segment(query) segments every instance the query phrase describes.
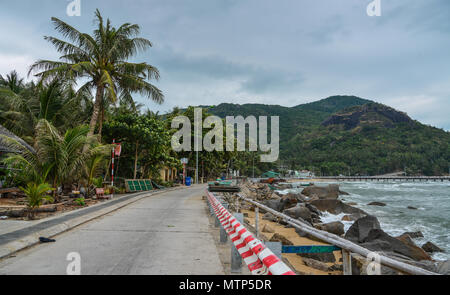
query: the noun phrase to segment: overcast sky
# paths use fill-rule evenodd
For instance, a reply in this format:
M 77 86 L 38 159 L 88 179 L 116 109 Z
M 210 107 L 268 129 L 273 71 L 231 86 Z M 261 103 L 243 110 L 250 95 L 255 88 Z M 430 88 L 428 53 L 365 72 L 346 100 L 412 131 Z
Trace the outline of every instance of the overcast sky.
M 92 32 L 94 11 L 96 7 L 117 26 L 125 22 L 138 23 L 142 29 L 142 36 L 151 40 L 155 47 L 136 57 L 136 61 L 145 61 L 159 68 L 162 80 L 154 83 L 165 93 L 166 102 L 160 106 L 139 97 L 135 97 L 154 111 L 166 112 L 176 106 L 218 104 L 222 102 L 275 104 L 292 106 L 321 99 L 333 95 L 354 95 L 380 102 L 406 112 L 412 117 L 424 123 L 450 130 L 450 0 L 381 0 L 382 16 L 369 18 L 365 10 L 371 0 L 129 0 L 81 0 L 81 16 L 70 17 L 65 13 L 69 0 L 18 0 L 0 2 L 0 75 L 15 69 L 24 76 L 30 64 L 39 59 L 57 59 L 58 55 L 51 45 L 42 39 L 44 35 L 58 36 L 51 24 L 50 17 L 55 16 L 86 32 Z

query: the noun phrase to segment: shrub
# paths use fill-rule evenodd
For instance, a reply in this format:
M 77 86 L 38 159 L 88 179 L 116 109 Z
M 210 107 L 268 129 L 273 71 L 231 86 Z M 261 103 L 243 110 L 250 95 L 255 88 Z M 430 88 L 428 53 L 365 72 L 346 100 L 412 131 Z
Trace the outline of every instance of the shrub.
M 28 183 L 26 187 L 19 187 L 24 192 L 27 197 L 27 204 L 29 211 L 29 218 L 33 220 L 35 213 L 35 209 L 39 208 L 43 203 L 44 199 L 50 202 L 53 202 L 53 198 L 47 192 L 52 191 L 52 187 L 47 183 L 43 183 L 37 184 L 32 182 Z

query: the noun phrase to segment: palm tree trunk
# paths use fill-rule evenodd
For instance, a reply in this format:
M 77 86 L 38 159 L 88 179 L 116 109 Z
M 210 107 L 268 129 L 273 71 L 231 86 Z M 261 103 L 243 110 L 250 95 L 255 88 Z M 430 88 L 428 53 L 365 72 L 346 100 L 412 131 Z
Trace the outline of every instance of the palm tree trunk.
M 98 119 L 101 108 L 103 98 L 104 86 L 100 85 L 101 86 L 97 86 L 97 90 L 96 95 L 93 112 L 91 117 L 88 136 L 92 136 L 95 132 L 95 128 L 97 124 Z
M 137 175 L 137 170 L 138 154 L 138 145 L 139 141 L 136 141 L 135 159 L 134 172 L 134 179 L 136 179 Z
M 104 117 L 104 105 L 102 104 L 101 106 L 100 117 L 98 121 L 99 121 L 98 136 L 99 141 L 101 142 L 102 129 L 103 125 Z

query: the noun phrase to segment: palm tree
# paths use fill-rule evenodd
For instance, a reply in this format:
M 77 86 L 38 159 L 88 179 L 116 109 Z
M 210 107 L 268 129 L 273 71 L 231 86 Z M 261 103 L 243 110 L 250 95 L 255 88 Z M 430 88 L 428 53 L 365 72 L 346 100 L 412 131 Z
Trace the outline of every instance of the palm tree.
M 95 18 L 98 26 L 91 35 L 79 31 L 73 27 L 55 17 L 51 19 L 57 31 L 62 34 L 66 41 L 53 37 L 45 36 L 45 40 L 51 42 L 62 55 L 60 61 L 40 60 L 31 66 L 29 74 L 33 72 L 39 77 L 45 80 L 55 76 L 63 77 L 68 80 L 85 79 L 89 80 L 79 89 L 87 89 L 96 91 L 94 106 L 89 127 L 89 135 L 93 135 L 101 112 L 102 104 L 105 99 L 113 103 L 117 102 L 117 96 L 130 97 L 132 93 L 138 93 L 151 99 L 158 103 L 162 103 L 164 99 L 162 92 L 146 80 L 159 79 L 159 73 L 158 69 L 144 62 L 140 63 L 132 63 L 127 61 L 136 54 L 149 48 L 153 45 L 149 40 L 138 37 L 141 28 L 136 24 L 125 23 L 118 28 L 113 28 L 108 18 L 105 25 L 103 18 L 97 8 Z
M 13 132 L 26 140 L 32 142 L 36 124 L 39 120 L 44 119 L 48 121 L 60 130 L 64 131 L 75 126 L 86 123 L 90 117 L 86 113 L 92 109 L 92 95 L 87 91 L 80 91 L 76 92 L 71 84 L 57 79 L 47 81 L 42 81 L 36 85 L 32 82 L 27 84 L 18 94 L 7 88 L 0 88 L 0 123 L 5 126 Z
M 46 119 L 41 119 L 36 126 L 34 143 L 35 153 L 29 150 L 17 140 L 0 135 L 0 139 L 2 139 L 4 144 L 19 153 L 11 155 L 3 161 L 11 167 L 18 169 L 18 175 L 26 182 L 43 182 L 50 179 L 55 190 L 59 185 L 70 184 L 76 182 L 84 177 L 83 172 L 86 166 L 90 165 L 89 161 L 94 157 L 99 156 L 106 157 L 109 153 L 111 147 L 108 145 L 99 145 L 96 138 L 92 136 L 88 136 L 89 126 L 82 125 L 68 130 L 62 134 L 52 125 Z M 39 175 L 46 175 L 40 179 Z
M 17 94 L 18 93 L 23 89 L 24 85 L 24 79 L 19 77 L 18 73 L 15 70 L 10 72 L 10 74 L 7 74 L 5 79 L 1 74 L 0 77 L 0 87 L 6 88 L 12 91 Z
M 39 208 L 43 203 L 44 199 L 49 202 L 53 202 L 53 198 L 46 193 L 52 190 L 51 186 L 47 183 L 41 183 L 37 184 L 37 183 L 32 182 L 28 183 L 26 187 L 19 187 L 24 192 L 27 197 L 28 215 L 30 219 L 34 219 L 35 209 Z

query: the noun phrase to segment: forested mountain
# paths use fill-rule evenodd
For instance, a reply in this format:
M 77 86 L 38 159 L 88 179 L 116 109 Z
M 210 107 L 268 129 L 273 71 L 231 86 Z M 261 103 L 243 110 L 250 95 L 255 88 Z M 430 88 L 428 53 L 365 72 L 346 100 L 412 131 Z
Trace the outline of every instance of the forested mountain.
M 331 175 L 346 174 L 374 175 L 406 170 L 408 174 L 438 175 L 447 174 L 450 164 L 450 133 L 440 129 L 422 124 L 412 119 L 406 114 L 384 105 L 353 96 L 333 96 L 319 101 L 292 107 L 285 107 L 276 105 L 248 104 L 241 105 L 224 103 L 216 106 L 209 107 L 209 112 L 221 117 L 241 115 L 245 117 L 250 115 L 259 116 L 280 116 L 280 160 L 290 168 L 314 170 L 318 174 Z

